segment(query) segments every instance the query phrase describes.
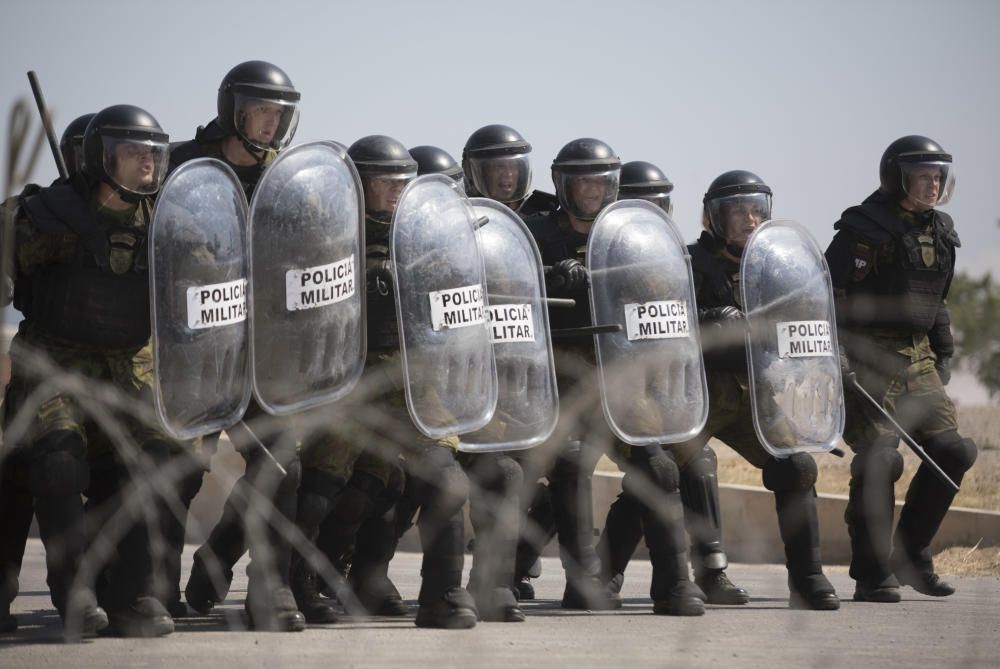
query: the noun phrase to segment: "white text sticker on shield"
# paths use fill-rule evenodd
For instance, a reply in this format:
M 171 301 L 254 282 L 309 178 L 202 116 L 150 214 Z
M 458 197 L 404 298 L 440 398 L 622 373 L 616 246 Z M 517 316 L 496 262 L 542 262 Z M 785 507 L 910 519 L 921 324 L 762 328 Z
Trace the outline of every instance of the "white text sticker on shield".
M 434 331 L 472 326 L 485 323 L 485 307 L 483 299 L 483 290 L 480 284 L 457 288 L 429 293 L 432 327 Z
M 778 355 L 782 358 L 833 356 L 830 326 L 830 322 L 823 320 L 813 321 L 803 321 L 781 322 L 777 323 Z
M 190 329 L 202 329 L 228 325 L 246 320 L 246 279 L 240 279 L 230 282 L 200 286 L 188 287 L 187 292 L 187 324 Z
M 488 312 L 491 331 L 491 343 L 535 342 L 532 315 L 532 304 L 503 304 L 501 305 L 490 305 Z
M 679 300 L 668 300 L 643 303 L 625 304 L 625 315 L 627 335 L 628 340 L 661 339 L 689 337 L 689 328 L 687 302 Z
M 343 301 L 354 295 L 355 287 L 354 256 L 333 263 L 309 268 L 288 270 L 286 274 L 286 305 L 288 311 L 307 310 Z

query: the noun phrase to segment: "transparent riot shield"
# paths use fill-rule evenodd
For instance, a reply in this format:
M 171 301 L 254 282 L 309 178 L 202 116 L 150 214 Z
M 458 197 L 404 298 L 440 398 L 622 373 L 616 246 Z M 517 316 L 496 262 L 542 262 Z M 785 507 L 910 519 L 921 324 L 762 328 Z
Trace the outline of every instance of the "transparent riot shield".
M 390 243 L 407 406 L 416 427 L 428 437 L 437 438 L 479 430 L 490 421 L 497 403 L 497 380 L 487 312 L 488 307 L 483 259 L 476 240 L 476 219 L 470 203 L 452 180 L 439 174 L 428 174 L 411 181 L 401 195 L 392 221 Z
M 646 201 L 621 200 L 605 208 L 595 221 L 588 240 L 587 261 L 590 274 L 592 318 L 595 325 L 619 324 L 621 331 L 595 335 L 603 407 L 608 424 L 619 438 L 632 445 L 681 442 L 696 435 L 707 421 L 708 409 L 706 378 L 700 345 L 691 263 L 683 238 L 666 212 Z
M 843 431 L 845 416 L 831 280 L 825 259 L 814 239 L 803 226 L 793 221 L 773 220 L 762 224 L 748 240 L 741 261 L 741 291 L 747 322 L 747 352 L 754 426 L 761 443 L 771 454 L 780 457 L 799 452 L 819 452 L 833 450 Z
M 500 202 L 484 198 L 472 198 L 471 202 L 475 215 L 481 224 L 477 231 L 479 247 L 485 261 L 486 279 L 489 289 L 487 315 L 496 363 L 498 386 L 498 397 L 496 410 L 490 423 L 482 429 L 461 436 L 459 450 L 470 452 L 526 449 L 543 442 L 554 430 L 558 416 L 558 394 L 551 344 L 541 256 L 530 233 L 518 215 Z
M 250 266 L 251 376 L 255 397 L 265 412 L 282 415 L 334 401 L 351 390 L 362 373 L 367 348 L 363 294 L 364 207 L 360 179 L 343 146 L 332 142 L 317 142 L 296 146 L 281 153 L 260 178 L 250 206 Z
M 248 374 L 249 344 L 246 295 L 248 266 L 246 252 L 247 206 L 241 185 L 232 170 L 221 161 L 205 158 L 184 163 L 173 172 L 159 191 L 149 230 L 149 266 L 151 298 L 154 389 L 155 407 L 163 427 L 175 438 L 188 439 L 224 429 L 236 423 L 246 410 L 251 395 Z

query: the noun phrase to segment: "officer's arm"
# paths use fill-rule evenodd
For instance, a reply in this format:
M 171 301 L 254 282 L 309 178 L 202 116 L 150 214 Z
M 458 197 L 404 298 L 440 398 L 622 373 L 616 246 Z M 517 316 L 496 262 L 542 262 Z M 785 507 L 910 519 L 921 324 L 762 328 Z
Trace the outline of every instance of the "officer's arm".
M 932 349 L 939 359 L 952 357 L 955 351 L 954 340 L 951 327 L 950 313 L 947 304 L 942 302 L 936 315 L 935 321 L 928 333 L 929 342 Z

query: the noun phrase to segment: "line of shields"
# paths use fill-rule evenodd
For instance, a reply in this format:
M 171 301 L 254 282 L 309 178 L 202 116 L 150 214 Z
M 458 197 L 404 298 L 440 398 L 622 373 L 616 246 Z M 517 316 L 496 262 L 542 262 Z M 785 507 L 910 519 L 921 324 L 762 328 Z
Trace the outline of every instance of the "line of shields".
M 709 408 L 690 257 L 677 227 L 663 210 L 640 200 L 624 200 L 608 206 L 594 223 L 587 247 L 592 326 L 568 333 L 550 330 L 547 310 L 573 304 L 547 297 L 542 259 L 526 226 L 512 210 L 492 200 L 466 197 L 452 180 L 437 174 L 417 178 L 403 190 L 391 227 L 390 245 L 406 404 L 413 425 L 428 438 L 459 435 L 460 451 L 473 452 L 529 450 L 549 439 L 558 424 L 559 401 L 551 339 L 564 335 L 593 338 L 604 417 L 613 434 L 628 444 L 676 443 L 691 438 L 705 426 Z M 187 440 L 228 429 L 241 421 L 252 397 L 268 415 L 287 416 L 346 402 L 356 390 L 367 358 L 363 189 L 343 145 L 319 141 L 287 149 L 264 171 L 249 207 L 237 178 L 223 162 L 206 158 L 181 165 L 163 185 L 154 210 L 149 239 L 156 418 L 176 439 Z M 747 322 L 746 342 L 754 424 L 762 445 L 775 456 L 834 450 L 844 428 L 844 404 L 830 278 L 817 244 L 800 224 L 788 221 L 769 221 L 749 240 L 742 265 L 741 287 Z M 280 513 L 266 518 L 331 583 L 336 576 L 327 560 Z M 267 497 L 247 489 L 247 505 L 268 505 Z M 377 432 L 370 422 L 357 428 L 360 435 Z M 169 486 L 159 485 L 158 492 L 170 498 Z

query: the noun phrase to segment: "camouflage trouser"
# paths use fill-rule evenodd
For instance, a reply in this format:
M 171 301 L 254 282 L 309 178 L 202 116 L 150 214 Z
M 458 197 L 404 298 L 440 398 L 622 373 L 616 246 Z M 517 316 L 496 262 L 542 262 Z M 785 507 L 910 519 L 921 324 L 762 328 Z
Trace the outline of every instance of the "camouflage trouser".
M 714 437 L 724 442 L 757 468 L 762 468 L 771 456 L 760 443 L 753 426 L 749 385 L 746 374 L 709 370 L 707 374 L 709 397 L 709 413 L 705 427 L 693 438 L 685 442 L 664 446 L 674 453 L 678 466 L 683 468 L 693 459 L 699 457 L 709 440 Z
M 419 432 L 414 426 L 406 406 L 400 353 L 370 353 L 358 386 L 351 395 L 329 409 L 321 409 L 322 423 L 313 416 L 309 420 L 319 425 L 306 441 L 302 454 L 303 467 L 317 470 L 345 481 L 349 479 L 355 470 L 364 471 L 387 483 L 397 457 L 402 455 L 408 459 L 420 459 L 422 453 L 435 445 L 457 450 L 458 438 L 454 435 L 433 440 Z
M 18 444 L 28 447 L 42 437 L 58 430 L 76 432 L 84 441 L 92 458 L 113 452 L 112 442 L 126 436 L 131 443 L 142 444 L 155 440 L 176 444 L 177 451 L 182 446 L 167 435 L 159 425 L 152 411 L 152 351 L 150 345 L 135 350 L 108 352 L 87 352 L 79 349 L 32 341 L 18 333 L 11 344 L 11 380 L 7 388 L 3 423 L 6 431 L 20 425 L 21 421 L 31 417 L 18 439 Z M 117 393 L 125 403 L 120 409 L 109 409 L 101 399 L 102 393 Z M 61 373 L 52 375 L 50 365 Z M 111 435 L 117 428 L 122 429 L 118 436 Z
M 852 366 L 859 382 L 900 424 L 918 442 L 940 434 L 958 429 L 955 405 L 948 396 L 935 367 L 936 358 L 925 335 L 907 338 L 871 337 L 867 339 L 868 349 L 861 351 L 857 342 L 849 350 L 852 355 Z M 893 428 L 863 397 L 848 387 L 845 391 L 846 422 L 844 440 L 855 450 L 873 443 L 880 437 L 894 434 Z

